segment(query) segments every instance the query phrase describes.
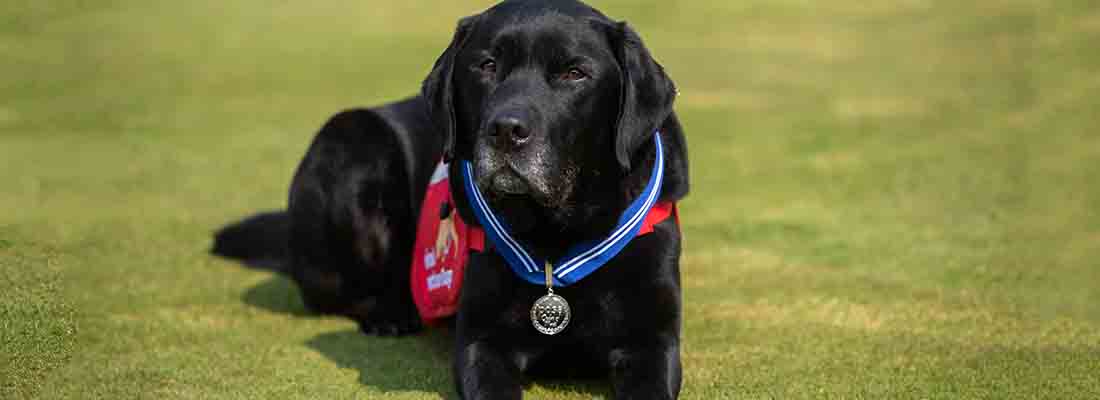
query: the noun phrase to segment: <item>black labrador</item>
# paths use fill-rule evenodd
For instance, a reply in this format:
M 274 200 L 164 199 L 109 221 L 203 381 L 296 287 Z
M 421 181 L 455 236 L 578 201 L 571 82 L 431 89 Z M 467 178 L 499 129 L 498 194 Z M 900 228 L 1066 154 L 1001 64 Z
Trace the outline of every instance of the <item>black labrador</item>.
M 665 161 L 659 200 L 674 203 L 688 193 L 688 167 L 685 138 L 672 108 L 677 89 L 628 24 L 613 21 L 595 9 L 573 0 L 511 0 L 460 21 L 452 40 L 424 82 L 420 96 L 376 108 L 345 111 L 331 118 L 317 135 L 292 180 L 288 211 L 258 215 L 218 232 L 213 252 L 227 257 L 276 265 L 296 282 L 307 306 L 314 312 L 347 315 L 367 334 L 398 335 L 417 331 L 422 327 L 410 294 L 409 271 L 418 210 L 434 167 L 440 159 L 450 160 L 450 177 L 460 177 L 463 161 L 472 166 L 473 180 L 488 204 L 508 224 L 515 239 L 532 253 L 556 260 L 576 241 L 607 237 L 625 208 L 640 195 L 656 165 L 654 132 L 659 132 Z M 669 217 L 656 225 L 651 233 L 634 238 L 620 253 L 585 279 L 554 291 L 569 300 L 573 313 L 567 330 L 549 337 L 531 327 L 530 305 L 547 290 L 517 277 L 494 247 L 470 254 L 455 325 L 454 377 L 459 393 L 465 399 L 521 398 L 524 375 L 609 375 L 616 398 L 676 399 L 682 382 L 679 349 L 681 306 L 679 267 L 681 237 L 677 220 Z M 459 179 L 450 179 L 458 213 L 469 224 L 478 222 Z

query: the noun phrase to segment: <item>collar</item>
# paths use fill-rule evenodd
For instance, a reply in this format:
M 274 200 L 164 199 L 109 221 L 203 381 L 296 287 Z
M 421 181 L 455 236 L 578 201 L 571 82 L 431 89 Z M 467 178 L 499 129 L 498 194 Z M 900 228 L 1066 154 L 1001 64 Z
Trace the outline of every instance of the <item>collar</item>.
M 613 258 L 635 237 L 651 231 L 654 218 L 663 215 L 659 222 L 675 212 L 672 203 L 664 203 L 655 209 L 660 192 L 664 169 L 663 151 L 659 131 L 654 136 L 656 155 L 650 178 L 644 190 L 627 208 L 620 217 L 616 226 L 608 237 L 601 240 L 586 241 L 571 246 L 563 258 L 553 262 L 554 272 L 553 285 L 561 287 L 571 285 L 594 272 Z M 471 163 L 463 160 L 461 166 L 463 185 L 468 201 L 485 233 L 512 270 L 520 277 L 533 284 L 546 285 L 543 267 L 549 261 L 537 258 L 528 251 L 510 234 L 506 222 L 493 213 L 474 181 Z M 646 231 L 641 228 L 651 222 Z

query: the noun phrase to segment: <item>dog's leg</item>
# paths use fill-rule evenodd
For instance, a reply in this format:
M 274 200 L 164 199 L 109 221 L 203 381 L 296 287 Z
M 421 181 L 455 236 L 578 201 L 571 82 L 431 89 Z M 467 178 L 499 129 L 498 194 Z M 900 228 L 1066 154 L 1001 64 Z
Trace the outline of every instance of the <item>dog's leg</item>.
M 613 350 L 610 355 L 612 385 L 616 399 L 674 399 L 678 397 L 681 381 L 681 365 L 677 339 L 672 338 L 647 345 L 639 345 Z
M 495 399 L 522 399 L 522 375 L 515 361 L 485 342 L 474 342 L 459 346 L 454 362 L 455 380 L 461 398 L 465 400 Z
M 362 312 L 354 307 L 347 315 L 357 321 L 361 332 L 368 335 L 389 336 L 399 336 L 419 332 L 423 327 L 412 299 L 407 278 L 398 278 L 392 280 L 395 284 L 389 288 L 381 295 L 375 298 L 369 298 L 363 301 Z

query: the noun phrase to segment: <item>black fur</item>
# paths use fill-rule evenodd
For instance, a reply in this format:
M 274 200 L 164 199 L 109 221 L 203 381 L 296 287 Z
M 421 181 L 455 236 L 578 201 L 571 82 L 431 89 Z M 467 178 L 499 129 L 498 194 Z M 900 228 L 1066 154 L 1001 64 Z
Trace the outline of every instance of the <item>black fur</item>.
M 287 250 L 290 218 L 285 211 L 273 211 L 252 216 L 224 228 L 216 233 L 212 250 L 214 254 L 245 261 L 249 266 L 281 272 L 286 272 L 289 254 Z
M 672 107 L 676 87 L 630 27 L 576 1 L 513 0 L 461 21 L 453 38 L 425 80 L 419 97 L 373 109 L 348 111 L 334 116 L 318 133 L 292 182 L 288 211 L 226 228 L 216 236 L 215 253 L 242 259 L 286 257 L 286 270 L 298 285 L 308 306 L 318 312 L 346 315 L 358 321 L 364 333 L 403 334 L 420 328 L 409 290 L 409 266 L 419 205 L 432 169 L 441 158 L 453 158 L 451 175 L 456 178 L 458 162 L 472 162 L 479 188 L 525 246 L 543 257 L 558 258 L 574 241 L 606 236 L 620 213 L 642 190 L 654 164 L 653 131 L 660 130 L 667 160 L 660 200 L 677 201 L 688 193 L 686 142 Z M 673 218 L 658 225 L 654 233 L 634 239 L 615 259 L 582 281 L 555 291 L 570 301 L 574 320 L 557 336 L 542 336 L 531 327 L 528 308 L 546 289 L 516 278 L 493 249 L 471 255 L 456 323 L 455 384 L 465 399 L 520 398 L 524 376 L 538 371 L 566 377 L 583 371 L 609 374 L 616 398 L 674 399 L 680 390 L 680 231 Z M 476 223 L 457 178 L 452 180 L 457 212 L 469 223 Z M 254 248 L 280 243 L 278 232 L 286 232 L 286 250 Z

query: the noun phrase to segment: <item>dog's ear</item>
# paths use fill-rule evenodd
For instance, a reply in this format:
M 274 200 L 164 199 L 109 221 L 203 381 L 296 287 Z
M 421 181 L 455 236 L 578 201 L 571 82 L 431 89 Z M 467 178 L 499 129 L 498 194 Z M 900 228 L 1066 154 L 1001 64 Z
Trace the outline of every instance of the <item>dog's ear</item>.
M 423 83 L 421 93 L 426 100 L 431 118 L 443 136 L 443 154 L 445 160 L 450 161 L 453 157 L 457 139 L 454 99 L 454 87 L 452 78 L 455 59 L 465 44 L 466 40 L 476 23 L 478 15 L 462 18 L 458 23 L 453 37 L 449 46 L 436 61 L 433 68 Z
M 617 161 L 624 170 L 631 168 L 631 158 L 641 145 L 647 142 L 671 113 L 677 91 L 674 84 L 662 67 L 652 57 L 637 33 L 626 22 L 618 22 L 611 28 L 610 39 L 620 66 L 622 79 L 620 114 L 618 118 L 614 143 Z

